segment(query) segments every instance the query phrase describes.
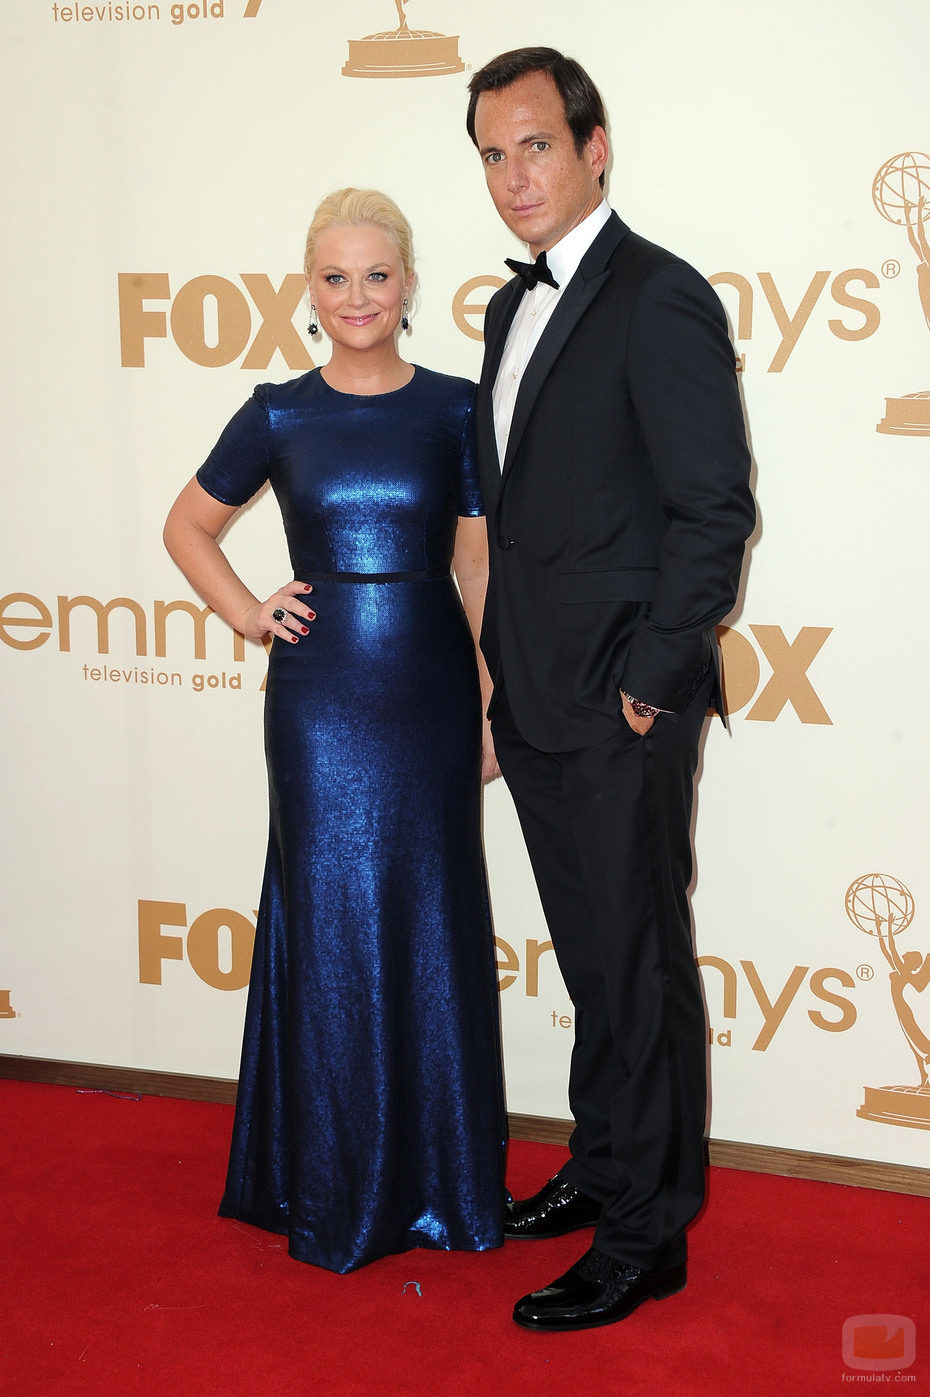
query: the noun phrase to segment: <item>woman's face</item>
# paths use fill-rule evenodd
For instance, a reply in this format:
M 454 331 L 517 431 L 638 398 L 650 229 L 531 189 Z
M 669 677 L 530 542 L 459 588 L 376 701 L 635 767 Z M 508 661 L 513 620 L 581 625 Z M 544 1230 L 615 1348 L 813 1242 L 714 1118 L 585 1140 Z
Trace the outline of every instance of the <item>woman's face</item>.
M 315 260 L 308 284 L 321 327 L 334 343 L 361 350 L 377 347 L 393 337 L 400 322 L 404 299 L 409 293 L 412 277 L 406 278 L 400 254 L 387 233 L 374 224 L 333 226 L 321 233 L 317 241 Z

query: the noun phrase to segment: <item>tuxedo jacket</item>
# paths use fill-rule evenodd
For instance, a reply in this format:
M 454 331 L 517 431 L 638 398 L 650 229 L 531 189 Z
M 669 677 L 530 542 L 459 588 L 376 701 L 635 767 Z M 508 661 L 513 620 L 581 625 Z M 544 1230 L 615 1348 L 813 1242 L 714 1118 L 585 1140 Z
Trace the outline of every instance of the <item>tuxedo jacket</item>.
M 566 287 L 527 366 L 517 395 L 505 462 L 499 462 L 494 426 L 492 392 L 509 328 L 525 287 L 516 277 L 492 297 L 485 319 L 485 355 L 477 405 L 479 462 L 489 533 L 491 568 L 481 643 L 498 694 L 503 684 L 515 723 L 525 741 L 544 751 L 572 751 L 604 740 L 616 731 L 621 689 L 674 715 L 682 711 L 718 660 L 713 627 L 735 603 L 744 544 L 756 517 L 748 485 L 749 459 L 731 344 L 722 307 L 709 284 L 681 259 L 639 237 L 612 213 Z M 722 714 L 718 676 L 712 701 Z

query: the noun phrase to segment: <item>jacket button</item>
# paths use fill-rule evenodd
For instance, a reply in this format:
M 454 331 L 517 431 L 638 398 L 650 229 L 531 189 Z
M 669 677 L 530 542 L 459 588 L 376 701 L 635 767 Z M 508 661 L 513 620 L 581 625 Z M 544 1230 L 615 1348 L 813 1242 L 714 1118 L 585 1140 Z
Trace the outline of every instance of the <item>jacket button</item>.
M 499 537 L 497 541 L 499 548 L 506 551 L 515 544 L 515 540 L 505 537 Z

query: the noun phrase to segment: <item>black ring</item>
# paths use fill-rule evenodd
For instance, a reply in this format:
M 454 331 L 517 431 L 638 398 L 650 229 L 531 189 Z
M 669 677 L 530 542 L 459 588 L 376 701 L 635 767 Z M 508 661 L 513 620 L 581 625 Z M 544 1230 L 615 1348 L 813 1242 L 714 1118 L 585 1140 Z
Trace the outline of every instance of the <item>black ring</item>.
M 288 614 L 284 608 L 278 607 L 272 611 L 272 618 L 277 624 L 282 624 L 287 620 Z

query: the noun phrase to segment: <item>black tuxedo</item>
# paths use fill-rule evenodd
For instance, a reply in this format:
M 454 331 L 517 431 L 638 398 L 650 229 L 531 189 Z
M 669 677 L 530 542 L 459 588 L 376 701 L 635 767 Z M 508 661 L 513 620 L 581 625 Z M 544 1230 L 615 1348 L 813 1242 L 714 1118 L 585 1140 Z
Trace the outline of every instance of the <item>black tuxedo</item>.
M 478 400 L 479 454 L 490 541 L 491 571 L 481 642 L 495 686 L 490 710 L 501 766 L 518 808 L 559 963 L 576 1010 L 570 1098 L 576 1125 L 566 1178 L 604 1205 L 595 1241 L 602 1250 L 647 1269 L 676 1264 L 684 1255 L 684 1228 L 703 1198 L 704 1014 L 691 944 L 687 889 L 691 872 L 690 819 L 699 737 L 708 702 L 722 711 L 713 627 L 734 604 L 744 546 L 755 516 L 748 485 L 749 462 L 732 352 L 720 303 L 706 282 L 682 260 L 642 239 L 611 214 L 562 295 L 522 376 L 502 472 L 494 432 L 492 390 L 523 283 L 516 278 L 494 295 L 485 318 L 486 353 Z M 664 710 L 645 739 L 635 735 L 619 713 L 620 689 Z
M 567 750 L 598 742 L 614 730 L 618 687 L 663 709 L 681 712 L 716 652 L 711 629 L 734 604 L 743 549 L 754 515 L 747 485 L 748 458 L 732 352 L 720 303 L 708 284 L 686 263 L 635 235 L 613 214 L 594 242 L 562 296 L 521 382 L 502 473 L 495 440 L 491 394 L 507 334 L 524 287 L 516 277 L 493 297 L 485 321 L 486 350 L 478 406 L 479 445 L 493 565 L 482 642 L 494 680 L 505 674 L 510 702 L 524 738 L 546 751 Z

